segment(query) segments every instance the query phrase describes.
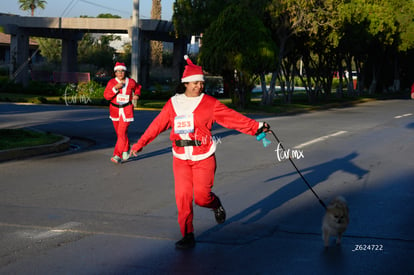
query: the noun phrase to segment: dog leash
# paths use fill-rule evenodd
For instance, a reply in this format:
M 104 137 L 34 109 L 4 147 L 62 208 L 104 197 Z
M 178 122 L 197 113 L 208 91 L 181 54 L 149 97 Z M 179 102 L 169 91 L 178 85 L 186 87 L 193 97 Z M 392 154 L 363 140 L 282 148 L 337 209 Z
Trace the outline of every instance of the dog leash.
M 296 170 L 307 186 L 312 192 L 326 211 L 327 207 L 325 203 L 324 203 L 313 189 L 309 183 L 306 179 L 302 174 L 295 164 L 290 156 L 290 154 L 288 158 L 288 159 Z M 262 132 L 261 134 L 257 135 L 256 139 L 259 141 L 262 140 L 263 142 L 264 147 L 266 147 L 271 143 L 270 141 L 266 139 L 266 133 L 268 132 L 272 133 L 272 134 L 284 152 L 285 151 L 286 151 L 279 139 L 274 132 L 274 131 L 269 129 L 267 132 Z

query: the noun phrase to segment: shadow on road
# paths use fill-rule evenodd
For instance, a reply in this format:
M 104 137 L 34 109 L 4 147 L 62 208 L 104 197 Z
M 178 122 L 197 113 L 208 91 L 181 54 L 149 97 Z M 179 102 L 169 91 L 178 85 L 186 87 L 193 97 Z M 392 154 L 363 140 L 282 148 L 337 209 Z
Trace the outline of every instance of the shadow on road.
M 308 187 L 299 176 L 296 179 L 282 187 L 273 193 L 230 218 L 222 225 L 218 225 L 204 232 L 200 236 L 200 238 L 206 238 L 208 235 L 234 223 L 239 223 L 246 225 L 254 223 L 265 217 L 270 212 L 287 202 L 299 196 L 308 190 Z M 361 168 L 357 166 L 351 161 L 359 155 L 354 152 L 349 155 L 301 170 L 305 177 L 311 179 L 310 186 L 314 187 L 318 184 L 325 181 L 335 172 L 342 171 L 355 175 L 360 179 L 370 171 Z M 281 178 L 293 175 L 297 172 L 294 172 L 287 174 L 267 179 L 265 182 L 273 182 Z M 316 197 L 314 201 L 318 201 Z

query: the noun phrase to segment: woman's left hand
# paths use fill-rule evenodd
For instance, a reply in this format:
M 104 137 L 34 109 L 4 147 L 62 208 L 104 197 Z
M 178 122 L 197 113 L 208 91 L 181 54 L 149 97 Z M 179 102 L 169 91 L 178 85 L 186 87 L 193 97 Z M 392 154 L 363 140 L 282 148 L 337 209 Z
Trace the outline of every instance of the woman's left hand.
M 270 131 L 270 125 L 268 124 L 269 123 L 263 122 L 262 126 L 258 129 L 255 135 L 257 136 L 258 135 L 262 133 L 262 132 L 266 132 Z
M 270 131 L 270 125 L 268 123 L 264 122 L 263 125 L 263 132 L 267 132 Z

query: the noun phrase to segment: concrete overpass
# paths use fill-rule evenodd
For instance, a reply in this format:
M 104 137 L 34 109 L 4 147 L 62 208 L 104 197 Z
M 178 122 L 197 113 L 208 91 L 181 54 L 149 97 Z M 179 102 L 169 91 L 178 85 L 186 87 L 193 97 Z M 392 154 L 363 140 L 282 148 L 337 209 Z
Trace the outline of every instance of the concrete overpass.
M 29 36 L 62 39 L 62 72 L 77 72 L 77 43 L 85 33 L 128 33 L 131 37 L 132 33 L 132 19 L 114 18 L 109 19 L 103 18 L 73 18 L 51 17 L 28 17 L 2 14 L 0 17 L 0 26 L 3 26 L 4 32 L 11 35 L 10 53 L 11 57 L 11 72 L 14 76 L 17 83 L 27 84 L 30 78 L 27 65 L 29 58 Z M 153 20 L 145 19 L 139 21 L 139 44 L 140 61 L 137 68 L 138 74 L 138 81 L 145 86 L 147 80 L 149 49 L 149 41 L 154 40 L 174 43 L 173 58 L 173 68 L 176 73 L 173 80 L 178 80 L 180 77 L 180 69 L 183 64 L 183 56 L 186 50 L 187 38 L 176 38 L 174 34 L 174 28 L 172 22 L 161 20 Z

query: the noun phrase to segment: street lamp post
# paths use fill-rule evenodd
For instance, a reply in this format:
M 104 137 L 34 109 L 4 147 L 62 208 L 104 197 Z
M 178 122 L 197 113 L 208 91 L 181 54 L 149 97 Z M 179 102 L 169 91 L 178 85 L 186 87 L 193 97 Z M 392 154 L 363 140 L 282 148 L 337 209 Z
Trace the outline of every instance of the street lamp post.
M 137 81 L 138 83 L 139 81 L 140 59 L 139 36 L 140 35 L 139 30 L 139 0 L 134 0 L 133 3 L 132 24 L 132 43 L 131 64 L 131 77 Z

